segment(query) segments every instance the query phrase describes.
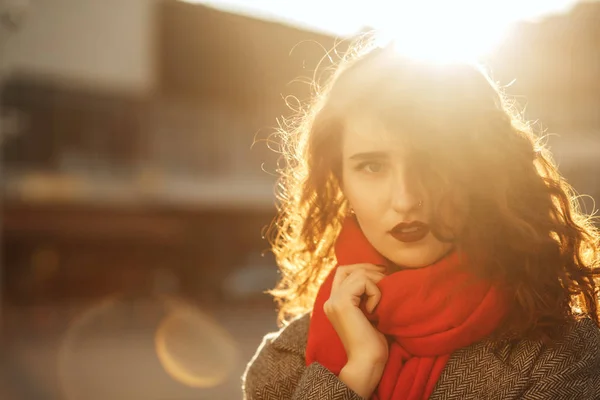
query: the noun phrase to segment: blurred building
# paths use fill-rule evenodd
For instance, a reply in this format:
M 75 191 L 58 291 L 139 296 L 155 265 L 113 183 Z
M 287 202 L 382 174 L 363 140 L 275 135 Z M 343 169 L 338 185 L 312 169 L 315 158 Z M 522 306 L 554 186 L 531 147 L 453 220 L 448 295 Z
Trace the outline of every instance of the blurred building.
M 292 82 L 313 73 L 302 66 L 315 65 L 334 39 L 284 26 L 175 1 L 77 2 L 62 0 L 57 4 L 36 3 L 25 28 L 10 40 L 4 68 L 8 70 L 2 94 L 2 106 L 18 120 L 19 133 L 7 136 L 3 147 L 6 290 L 11 302 L 49 301 L 53 298 L 92 297 L 113 291 L 151 290 L 153 272 L 168 269 L 176 273 L 184 295 L 199 299 L 226 297 L 221 285 L 235 269 L 262 259 L 258 255 L 269 247 L 261 235 L 275 214 L 273 197 L 277 156 L 267 144 L 280 116 L 290 114 L 281 94 L 309 95 L 309 84 Z M 261 262 L 273 270 L 269 286 L 274 283 L 274 263 L 268 255 Z M 41 283 L 36 277 L 39 270 L 50 271 Z M 40 265 L 51 260 L 52 266 Z
M 0 63 L 3 76 L 0 98 L 4 124 L 2 154 L 2 336 L 10 349 L 7 368 L 12 385 L 0 385 L 0 398 L 17 391 L 29 398 L 61 398 L 57 365 L 66 340 L 78 328 L 77 346 L 84 344 L 82 350 L 72 350 L 70 378 L 83 371 L 87 388 L 118 370 L 128 370 L 129 382 L 112 387 L 114 392 L 174 398 L 239 398 L 240 376 L 264 332 L 276 328 L 272 300 L 262 292 L 274 286 L 278 274 L 263 233 L 274 217 L 274 176 L 278 157 L 268 143 L 281 115 L 290 113 L 281 96 L 286 93 L 308 97 L 309 85 L 292 81 L 313 74 L 302 65 L 316 65 L 334 38 L 175 1 L 141 0 L 59 0 L 51 2 L 32 2 L 25 24 L 7 40 Z M 166 377 L 152 347 L 166 305 L 156 301 L 165 295 L 185 299 L 188 305 L 202 307 L 234 338 L 238 356 L 226 380 L 214 388 L 190 388 Z M 185 347 L 196 371 L 216 371 L 218 348 L 210 348 L 209 332 L 202 323 L 191 330 L 207 351 L 198 353 L 198 344 Z M 120 295 L 121 302 L 80 330 L 82 317 L 98 310 L 98 301 Z M 144 332 L 140 342 L 130 343 L 128 329 Z M 205 317 L 182 321 L 192 327 Z M 93 368 L 94 352 L 105 353 Z M 307 38 L 316 41 L 305 46 L 296 45 Z M 113 343 L 108 349 L 101 346 L 109 339 Z
M 550 16 L 536 23 L 521 23 L 515 25 L 507 39 L 489 61 L 493 68 L 495 78 L 504 84 L 514 82 L 507 90 L 525 109 L 525 118 L 538 123 L 536 127 L 547 134 L 549 143 L 561 170 L 579 192 L 591 195 L 596 199 L 600 198 L 600 181 L 598 177 L 600 170 L 600 88 L 600 2 L 582 2 L 575 5 L 569 13 Z M 591 202 L 586 202 L 591 208 Z

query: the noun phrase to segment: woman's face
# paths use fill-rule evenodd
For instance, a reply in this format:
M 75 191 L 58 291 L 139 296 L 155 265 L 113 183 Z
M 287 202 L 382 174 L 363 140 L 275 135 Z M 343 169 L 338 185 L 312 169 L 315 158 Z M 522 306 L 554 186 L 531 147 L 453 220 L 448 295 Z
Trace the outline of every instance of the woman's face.
M 410 171 L 406 154 L 399 143 L 381 126 L 364 118 L 352 117 L 347 120 L 342 142 L 342 183 L 343 191 L 352 208 L 365 236 L 378 252 L 395 264 L 402 267 L 415 268 L 429 265 L 441 258 L 451 249 L 452 245 L 438 241 L 429 229 L 431 211 L 431 203 L 424 197 L 425 192 L 414 178 L 414 171 Z

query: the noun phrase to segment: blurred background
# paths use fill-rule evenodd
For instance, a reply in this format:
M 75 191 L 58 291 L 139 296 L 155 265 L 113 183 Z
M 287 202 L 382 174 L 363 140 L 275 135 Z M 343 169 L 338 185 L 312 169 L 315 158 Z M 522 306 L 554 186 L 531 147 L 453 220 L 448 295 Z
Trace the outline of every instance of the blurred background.
M 526 109 L 525 116 L 544 131 L 562 171 L 578 191 L 592 196 L 581 200 L 590 212 L 600 191 L 600 1 L 497 2 L 443 2 L 401 3 L 386 12 L 385 2 L 284 1 L 68 0 L 0 0 L 0 182 L 1 186 L 0 353 L 0 398 L 4 400 L 39 399 L 76 400 L 111 399 L 241 399 L 240 376 L 264 334 L 277 328 L 274 304 L 264 291 L 276 285 L 277 269 L 263 232 L 275 216 L 274 183 L 278 155 L 268 147 L 279 118 L 293 115 L 293 109 L 310 97 L 312 79 L 323 77 L 333 61 L 326 56 L 337 42 L 370 28 L 403 27 L 407 48 L 439 56 L 450 47 L 441 40 L 450 38 L 463 49 L 493 24 L 484 58 L 496 80 L 508 85 L 507 91 Z M 464 21 L 474 10 L 494 19 L 478 18 L 471 26 Z

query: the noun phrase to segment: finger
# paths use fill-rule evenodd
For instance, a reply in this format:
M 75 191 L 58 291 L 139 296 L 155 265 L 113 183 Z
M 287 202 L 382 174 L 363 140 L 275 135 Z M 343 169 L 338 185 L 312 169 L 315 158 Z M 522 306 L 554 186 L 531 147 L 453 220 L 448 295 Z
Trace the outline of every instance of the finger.
M 355 306 L 359 306 L 360 303 L 363 297 L 367 295 L 367 287 L 369 287 L 372 293 L 371 285 L 376 286 L 376 282 L 380 280 L 384 275 L 373 271 L 358 270 L 355 271 L 346 278 L 335 291 L 332 290 L 331 296 L 342 302 L 348 301 Z
M 364 297 L 366 299 L 365 304 L 366 310 L 372 313 L 379 302 L 381 296 L 380 291 L 375 282 L 367 277 L 367 271 L 356 271 L 342 283 L 336 292 L 332 292 L 332 297 L 336 298 L 342 304 L 349 300 L 353 306 L 358 307 L 363 299 Z
M 377 283 L 386 276 L 384 273 L 376 271 L 360 270 L 356 270 L 347 276 L 343 282 L 352 283 L 356 281 L 370 280 L 375 283 Z
M 332 292 L 337 290 L 342 282 L 347 278 L 347 276 L 353 271 L 349 269 L 344 267 L 338 267 L 335 274 L 332 284 Z
M 367 270 L 384 271 L 385 271 L 387 266 L 383 265 L 368 263 L 358 263 L 360 264 L 355 264 L 353 265 Z
M 383 272 L 386 270 L 386 266 L 369 263 L 359 263 L 355 264 L 352 264 L 339 266 L 338 269 L 340 271 L 344 271 L 348 274 L 352 272 L 360 269 L 378 271 Z
M 356 271 L 361 270 L 378 271 L 376 272 L 385 273 L 387 267 L 378 265 L 366 263 L 361 263 L 359 264 L 354 264 L 342 266 L 337 267 L 337 268 L 332 284 L 332 289 L 339 287 L 340 283 L 346 279 L 349 275 Z
M 365 284 L 365 293 L 366 297 L 365 308 L 368 313 L 373 313 L 381 298 L 381 292 L 375 283 L 371 281 L 367 281 Z

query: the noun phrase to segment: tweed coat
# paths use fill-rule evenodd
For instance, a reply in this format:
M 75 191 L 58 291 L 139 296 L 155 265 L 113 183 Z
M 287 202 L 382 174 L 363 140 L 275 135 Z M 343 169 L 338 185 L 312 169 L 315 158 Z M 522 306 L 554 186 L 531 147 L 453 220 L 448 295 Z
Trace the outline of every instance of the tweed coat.
M 493 346 L 489 341 L 483 341 L 457 351 L 452 354 L 429 400 L 477 399 L 566 400 L 600 400 L 600 331 L 590 318 L 571 324 L 557 345 L 550 347 L 538 342 L 524 340 L 502 347 Z M 310 318 L 305 314 L 277 332 L 266 335 L 252 360 L 250 361 L 242 378 L 242 386 L 245 400 L 322 400 L 326 399 L 349 400 L 362 400 L 359 396 L 322 365 L 314 363 L 307 367 L 305 363 L 305 352 Z

